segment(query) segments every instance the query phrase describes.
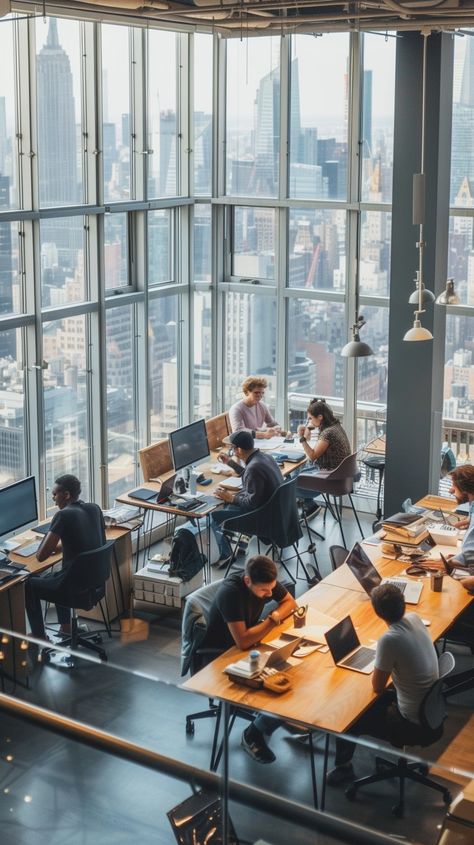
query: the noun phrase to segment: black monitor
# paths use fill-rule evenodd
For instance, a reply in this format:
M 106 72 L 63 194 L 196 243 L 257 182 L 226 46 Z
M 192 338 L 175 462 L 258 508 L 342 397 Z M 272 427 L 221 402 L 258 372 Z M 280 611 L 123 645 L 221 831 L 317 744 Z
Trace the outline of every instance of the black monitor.
M 170 449 L 175 471 L 194 464 L 210 455 L 207 433 L 204 419 L 202 419 L 174 431 L 169 434 Z
M 38 519 L 35 478 L 31 476 L 0 489 L 0 536 L 6 535 Z

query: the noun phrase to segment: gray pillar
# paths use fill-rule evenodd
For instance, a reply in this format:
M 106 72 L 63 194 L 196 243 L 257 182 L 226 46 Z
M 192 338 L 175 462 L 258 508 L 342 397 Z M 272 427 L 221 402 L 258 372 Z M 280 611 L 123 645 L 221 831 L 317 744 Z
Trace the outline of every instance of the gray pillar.
M 434 333 L 434 341 L 404 343 L 403 336 L 412 325 L 414 307 L 407 303 L 414 288 L 415 271 L 418 266 L 418 226 L 412 225 L 412 176 L 420 171 L 421 151 L 422 65 L 423 35 L 409 31 L 397 39 L 391 266 L 387 416 L 387 439 L 384 511 L 386 515 L 398 511 L 403 500 L 409 495 L 414 502 L 427 492 L 436 492 L 439 479 L 444 366 L 445 326 L 445 308 L 431 304 L 422 318 L 422 325 Z M 447 270 L 453 45 L 452 35 L 434 34 L 428 38 L 427 73 L 427 107 L 425 152 L 426 198 L 424 273 L 425 286 L 437 294 L 445 287 Z

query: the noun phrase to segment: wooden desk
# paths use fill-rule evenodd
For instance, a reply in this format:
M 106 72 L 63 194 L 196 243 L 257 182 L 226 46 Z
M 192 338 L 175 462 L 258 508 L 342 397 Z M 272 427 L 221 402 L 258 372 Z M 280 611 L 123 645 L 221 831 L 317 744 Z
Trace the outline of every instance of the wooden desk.
M 317 652 L 301 660 L 298 666 L 291 669 L 293 689 L 285 695 L 275 696 L 263 690 L 255 690 L 232 683 L 224 672 L 225 666 L 248 655 L 233 647 L 184 683 L 186 689 L 254 709 L 262 710 L 283 718 L 304 723 L 321 729 L 343 733 L 351 726 L 375 699 L 369 676 L 336 667 L 330 654 Z M 299 601 L 339 620 L 350 614 L 362 644 L 368 644 L 370 640 L 377 640 L 386 629 L 385 623 L 377 617 L 364 591 L 350 590 L 328 583 L 325 579 L 300 597 Z M 415 610 L 420 616 L 432 620 L 428 630 L 433 640 L 438 639 L 471 601 L 471 597 L 461 585 L 453 579 L 444 579 L 442 593 L 431 592 L 428 578 L 419 605 L 408 607 L 408 611 Z M 283 625 L 271 632 L 265 639 L 270 641 L 292 624 L 288 619 Z M 390 574 L 400 574 L 401 568 L 397 561 L 388 561 Z

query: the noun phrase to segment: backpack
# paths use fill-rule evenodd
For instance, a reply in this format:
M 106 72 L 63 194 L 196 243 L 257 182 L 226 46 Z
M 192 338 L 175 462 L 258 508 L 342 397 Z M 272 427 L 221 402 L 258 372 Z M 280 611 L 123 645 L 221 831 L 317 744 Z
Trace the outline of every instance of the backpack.
M 170 555 L 169 576 L 180 578 L 183 581 L 188 581 L 202 569 L 206 562 L 206 558 L 200 551 L 194 534 L 189 529 L 182 527 L 177 530 L 174 535 L 171 546 Z

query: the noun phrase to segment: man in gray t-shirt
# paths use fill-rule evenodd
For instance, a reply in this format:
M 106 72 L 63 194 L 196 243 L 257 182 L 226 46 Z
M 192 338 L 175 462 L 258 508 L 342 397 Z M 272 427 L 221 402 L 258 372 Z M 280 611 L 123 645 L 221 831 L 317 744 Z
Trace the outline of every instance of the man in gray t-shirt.
M 385 583 L 375 588 L 371 594 L 372 605 L 377 615 L 387 623 L 388 629 L 377 642 L 375 666 L 372 676 L 372 689 L 381 697 L 348 731 L 355 736 L 366 734 L 388 741 L 396 747 L 402 747 L 406 744 L 417 744 L 423 739 L 419 716 L 420 707 L 426 693 L 438 678 L 438 660 L 436 651 L 422 620 L 414 613 L 405 614 L 405 602 L 402 592 L 394 584 Z M 327 774 L 327 784 L 334 785 L 355 779 L 351 761 L 356 744 L 342 739 L 336 741 L 335 767 Z M 395 694 L 386 688 L 391 676 Z

